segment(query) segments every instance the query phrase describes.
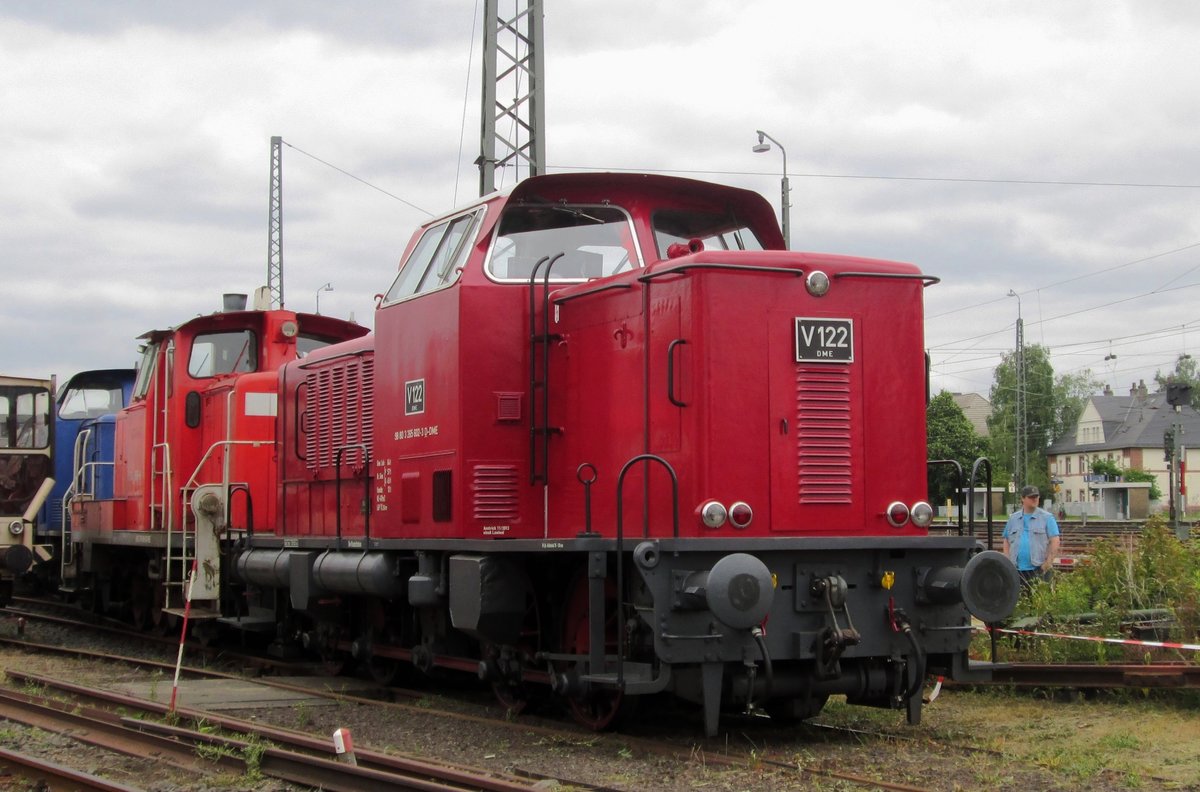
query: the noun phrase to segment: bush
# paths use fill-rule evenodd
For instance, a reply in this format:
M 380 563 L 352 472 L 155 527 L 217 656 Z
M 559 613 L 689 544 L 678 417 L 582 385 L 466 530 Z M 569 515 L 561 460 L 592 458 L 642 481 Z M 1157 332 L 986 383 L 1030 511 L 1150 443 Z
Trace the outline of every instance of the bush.
M 1176 619 L 1169 640 L 1194 643 L 1200 630 L 1200 541 L 1180 542 L 1161 517 L 1149 518 L 1135 546 L 1128 541 L 1097 540 L 1087 563 L 1067 574 L 1059 573 L 1051 584 L 1038 583 L 1023 593 L 1014 617 L 1036 618 L 1040 631 L 1123 638 L 1136 610 L 1169 609 Z M 1091 661 L 1134 662 L 1151 659 L 1154 654 L 1141 647 L 1023 636 L 1014 641 L 1005 658 L 1042 661 Z M 1158 651 L 1157 656 L 1167 655 L 1179 659 L 1178 653 Z M 1080 614 L 1088 617 L 1081 623 Z

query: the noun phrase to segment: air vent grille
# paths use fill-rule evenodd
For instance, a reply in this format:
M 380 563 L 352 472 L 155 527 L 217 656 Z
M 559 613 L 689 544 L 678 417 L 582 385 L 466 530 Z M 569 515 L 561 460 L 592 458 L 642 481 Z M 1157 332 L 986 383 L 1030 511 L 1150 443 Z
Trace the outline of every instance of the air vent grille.
M 302 424 L 310 429 L 305 435 L 305 452 L 307 468 L 315 470 L 333 468 L 340 448 L 342 464 L 361 467 L 364 463 L 363 447 L 369 457 L 373 446 L 373 382 L 374 374 L 373 357 L 341 361 L 326 367 L 309 371 L 306 378 L 306 387 L 308 419 Z
M 474 466 L 472 487 L 473 497 L 473 518 L 489 524 L 510 523 L 518 518 L 518 491 L 519 479 L 517 466 L 513 464 L 478 464 Z
M 847 367 L 821 366 L 797 366 L 797 452 L 799 499 L 802 504 L 849 504 L 852 498 L 852 434 L 854 430 L 851 400 L 850 372 Z

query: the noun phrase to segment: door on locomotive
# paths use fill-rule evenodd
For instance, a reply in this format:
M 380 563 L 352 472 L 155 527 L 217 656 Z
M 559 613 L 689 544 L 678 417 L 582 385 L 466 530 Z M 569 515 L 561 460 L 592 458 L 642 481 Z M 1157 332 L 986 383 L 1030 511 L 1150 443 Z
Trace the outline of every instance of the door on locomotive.
M 52 416 L 55 381 L 12 377 L 0 377 L 0 527 L 0 604 L 6 604 L 11 597 L 14 579 L 30 571 L 36 560 L 47 560 L 50 556 L 50 548 L 35 543 L 34 519 L 52 489 L 54 427 Z

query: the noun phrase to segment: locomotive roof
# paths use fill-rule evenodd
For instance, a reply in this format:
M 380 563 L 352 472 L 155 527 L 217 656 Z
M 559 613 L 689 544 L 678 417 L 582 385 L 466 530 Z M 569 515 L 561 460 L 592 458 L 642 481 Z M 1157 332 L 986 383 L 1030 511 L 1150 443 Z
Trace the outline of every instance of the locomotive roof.
M 328 328 L 334 325 L 361 329 L 360 335 L 368 334 L 369 329 L 350 321 L 324 315 L 287 311 L 283 309 L 266 310 L 218 311 L 208 314 L 200 314 L 168 329 L 150 330 L 138 336 L 136 340 L 156 341 L 169 337 L 188 325 L 200 322 L 216 322 L 243 317 L 260 316 L 269 313 L 283 312 L 294 316 L 302 328 L 309 329 L 315 326 L 318 333 L 321 326 Z
M 659 200 L 669 199 L 684 205 L 710 205 L 736 208 L 736 214 L 749 222 L 768 237 L 761 240 L 767 248 L 784 248 L 783 238 L 772 207 L 764 197 L 753 191 L 706 181 L 657 174 L 602 172 L 571 172 L 530 177 L 504 190 L 492 193 L 454 211 L 428 221 L 425 225 L 432 225 L 479 203 L 553 203 L 561 200 L 601 203 L 607 201 L 627 203 L 640 199 Z

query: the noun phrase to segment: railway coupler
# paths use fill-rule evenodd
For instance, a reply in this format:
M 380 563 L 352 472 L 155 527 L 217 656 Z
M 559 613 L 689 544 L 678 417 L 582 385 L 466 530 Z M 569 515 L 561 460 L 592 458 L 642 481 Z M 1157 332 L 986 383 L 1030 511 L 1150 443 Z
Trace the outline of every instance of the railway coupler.
M 814 597 L 823 600 L 828 610 L 830 623 L 817 634 L 815 649 L 817 678 L 830 679 L 840 676 L 840 659 L 847 648 L 857 645 L 861 639 L 859 632 L 854 628 L 846 602 L 848 586 L 845 580 L 839 575 L 815 578 L 812 582 L 810 590 Z M 839 623 L 838 614 L 839 610 L 843 614 L 846 626 L 843 628 Z

